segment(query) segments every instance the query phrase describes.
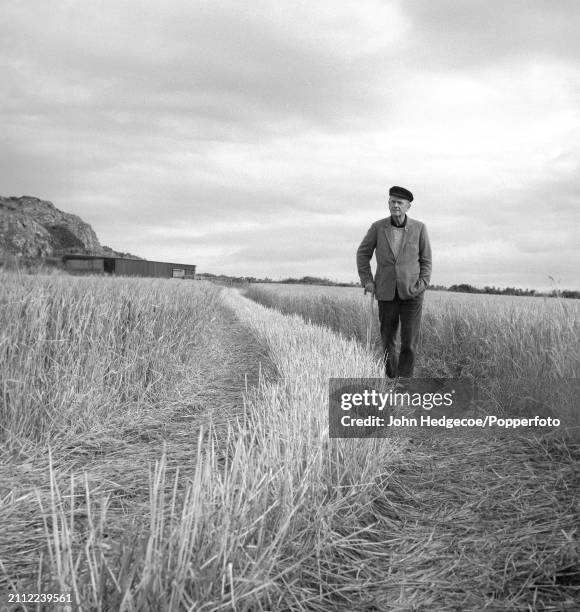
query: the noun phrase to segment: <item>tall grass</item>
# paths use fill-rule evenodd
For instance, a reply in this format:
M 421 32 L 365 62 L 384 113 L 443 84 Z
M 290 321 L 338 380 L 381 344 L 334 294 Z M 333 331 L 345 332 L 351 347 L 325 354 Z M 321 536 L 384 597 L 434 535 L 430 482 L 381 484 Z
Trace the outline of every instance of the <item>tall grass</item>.
M 218 291 L 212 287 L 197 291 L 183 285 L 144 279 L 69 278 L 62 276 L 39 277 L 4 273 L 1 277 L 0 310 L 0 391 L 2 398 L 0 409 L 0 442 L 16 449 L 27 441 L 53 443 L 59 438 L 69 439 L 98 428 L 105 422 L 132 420 L 150 406 L 167 405 L 178 398 L 185 385 L 199 377 L 200 362 L 194 358 L 207 340 L 204 331 L 216 306 Z
M 1 365 L 5 391 L 1 422 L 7 446 L 27 459 L 23 471 L 37 487 L 33 491 L 19 480 L 12 490 L 12 502 L 4 508 L 0 544 L 20 540 L 22 547 L 44 550 L 37 577 L 33 573 L 34 557 L 1 556 L 5 584 L 19 590 L 32 584 L 73 594 L 76 604 L 86 609 L 171 609 L 203 606 L 207 609 L 248 609 L 256 605 L 277 608 L 280 601 L 293 602 L 301 588 L 316 594 L 315 576 L 307 577 L 296 592 L 293 587 L 302 562 L 336 544 L 324 518 L 353 489 L 364 487 L 394 452 L 394 446 L 371 441 L 339 448 L 328 443 L 326 412 L 319 409 L 326 396 L 328 374 L 371 373 L 376 364 L 354 343 L 338 339 L 330 331 L 304 328 L 301 322 L 265 312 L 254 321 L 255 336 L 275 327 L 276 367 L 285 373 L 279 382 L 262 383 L 238 418 L 233 411 L 229 423 L 207 418 L 202 427 L 184 424 L 185 437 L 166 440 L 166 447 L 179 443 L 180 464 L 170 472 L 161 444 L 157 445 L 157 463 L 147 478 L 148 451 L 141 455 L 126 446 L 128 456 L 123 464 L 122 451 L 109 451 L 126 473 L 115 471 L 111 490 L 111 465 L 98 457 L 87 460 L 81 473 L 64 460 L 71 446 L 82 444 L 90 433 L 95 444 L 113 431 L 121 447 L 125 432 L 146 431 L 153 411 L 158 409 L 167 420 L 174 416 L 169 409 L 191 386 L 212 384 L 211 370 L 204 381 L 198 375 L 219 337 L 209 323 L 224 314 L 214 287 L 154 281 L 87 278 L 4 277 L 2 305 L 6 348 Z M 288 376 L 298 354 L 302 355 L 301 368 Z M 340 543 L 357 536 L 344 533 Z M 213 397 L 219 400 L 221 379 Z M 44 531 L 44 545 L 37 537 Z
M 477 381 L 491 397 L 500 412 L 528 414 L 532 412 L 548 416 L 556 414 L 565 418 L 568 428 L 579 426 L 577 405 L 580 371 L 580 304 L 576 300 L 475 295 L 428 292 L 425 298 L 420 343 L 415 377 L 468 378 Z M 345 336 L 366 345 L 367 327 L 371 321 L 374 352 L 378 359 L 382 353 L 377 308 L 371 311 L 368 296 L 362 296 L 362 290 L 333 288 L 268 285 L 251 285 L 243 294 L 259 303 L 284 313 L 300 315 L 307 321 L 328 327 Z
M 328 435 L 328 377 L 380 376 L 379 362 L 356 341 L 252 303 L 231 290 L 218 294 L 210 286 L 154 281 L 107 279 L 68 279 L 65 285 L 38 278 L 22 295 L 16 279 L 4 299 L 8 308 L 67 295 L 71 303 L 57 300 L 51 329 L 68 329 L 68 337 L 82 334 L 92 358 L 82 361 L 75 378 L 62 376 L 44 406 L 30 395 L 23 405 L 29 416 L 20 423 L 10 409 L 2 413 L 14 451 L 21 440 L 37 451 L 32 465 L 13 462 L 19 477 L 9 482 L 0 507 L 0 585 L 22 592 L 34 590 L 71 593 L 74 605 L 84 610 L 314 610 L 505 609 L 554 609 L 574 596 L 574 566 L 580 558 L 572 538 L 575 528 L 573 476 L 578 456 L 556 442 L 490 441 L 484 446 L 459 438 L 450 446 L 415 448 L 404 439 L 329 440 Z M 104 374 L 90 379 L 99 394 L 104 387 L 108 410 L 99 410 L 99 403 L 79 403 L 72 431 L 86 431 L 85 414 L 98 441 L 123 413 L 134 415 L 133 429 L 144 435 L 156 409 L 168 427 L 164 441 L 149 438 L 141 445 L 129 443 L 121 426 L 116 433 L 117 449 L 70 463 L 57 422 L 66 397 L 89 392 L 80 379 L 96 368 Z M 211 410 L 230 393 L 228 371 L 248 367 L 240 355 L 252 353 L 254 344 L 267 347 L 272 372 L 231 406 L 227 421 Z M 167 343 L 154 363 L 161 373 L 155 394 L 137 393 L 148 379 L 137 358 Z M 124 335 L 128 317 L 105 307 L 110 299 L 122 308 L 130 298 L 133 312 L 142 313 L 142 326 Z M 123 376 L 129 387 L 103 385 L 107 359 L 120 353 L 131 357 L 116 362 L 115 376 Z M 209 416 L 202 421 L 192 420 L 191 387 L 202 393 Z M 100 312 L 117 321 L 115 332 L 88 334 Z M 74 369 L 66 343 L 55 343 L 52 361 Z M 26 351 L 40 351 L 34 342 L 6 355 L 27 365 Z M 48 410 L 55 420 L 36 426 L 33 410 Z M 95 295 L 78 316 L 87 289 Z M 245 342 L 237 353 L 230 342 L 233 335 Z M 45 376 L 44 368 L 29 366 L 28 373 Z M 17 324 L 12 330 L 15 338 L 25 334 Z M 133 347 L 145 335 L 140 351 Z
M 424 304 L 421 344 L 418 367 L 419 373 L 425 376 L 450 376 L 497 377 L 501 376 L 560 379 L 580 376 L 580 304 L 576 300 L 537 298 L 515 298 L 511 297 L 427 292 Z M 362 290 L 271 285 L 251 285 L 243 294 L 254 301 L 288 314 L 299 314 L 307 321 L 326 326 L 350 338 L 365 342 L 370 313 L 369 298 L 362 295 Z M 374 347 L 380 353 L 380 336 L 376 306 L 372 318 Z
M 349 339 L 355 339 L 361 342 L 366 342 L 367 328 L 370 317 L 372 321 L 373 343 L 377 349 L 380 345 L 380 339 L 376 303 L 371 314 L 370 295 L 362 296 L 362 291 L 346 288 L 293 285 L 252 284 L 243 289 L 244 296 L 266 307 L 275 309 L 285 314 L 298 314 L 308 322 L 327 327 Z

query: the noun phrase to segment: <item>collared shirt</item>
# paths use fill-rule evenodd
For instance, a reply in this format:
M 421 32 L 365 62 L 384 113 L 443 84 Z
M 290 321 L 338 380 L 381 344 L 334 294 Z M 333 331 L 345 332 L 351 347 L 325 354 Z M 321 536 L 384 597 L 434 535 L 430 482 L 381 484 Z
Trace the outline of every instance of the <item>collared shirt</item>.
M 391 247 L 393 251 L 395 258 L 398 256 L 403 239 L 404 234 L 406 230 L 407 216 L 406 214 L 401 225 L 397 225 L 394 221 L 393 217 L 391 215 L 391 221 L 392 229 L 391 233 L 392 239 L 392 243 Z
M 399 227 L 402 228 L 406 227 L 407 221 L 407 216 L 406 213 L 403 221 L 401 225 L 397 225 L 394 220 L 393 216 L 390 217 L 391 225 L 395 227 Z

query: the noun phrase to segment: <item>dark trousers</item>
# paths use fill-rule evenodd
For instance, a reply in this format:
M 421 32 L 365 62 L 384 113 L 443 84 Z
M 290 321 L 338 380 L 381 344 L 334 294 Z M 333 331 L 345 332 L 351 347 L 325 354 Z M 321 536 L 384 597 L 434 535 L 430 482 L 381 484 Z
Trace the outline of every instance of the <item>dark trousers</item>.
M 402 377 L 409 378 L 413 376 L 416 351 L 419 338 L 423 300 L 423 294 L 409 300 L 401 300 L 396 290 L 393 301 L 378 301 L 379 319 L 384 355 L 385 372 L 389 378 Z M 400 355 L 396 354 L 395 345 L 399 322 L 401 329 L 401 342 Z

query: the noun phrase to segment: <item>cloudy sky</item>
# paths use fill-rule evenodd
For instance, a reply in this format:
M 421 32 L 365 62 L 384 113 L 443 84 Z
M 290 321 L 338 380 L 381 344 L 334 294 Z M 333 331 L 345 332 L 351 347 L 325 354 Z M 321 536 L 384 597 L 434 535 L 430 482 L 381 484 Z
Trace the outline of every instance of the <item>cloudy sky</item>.
M 314 275 L 348 281 L 357 279 L 354 252 L 372 221 L 387 216 L 388 186 L 404 185 L 416 195 L 409 215 L 427 223 L 434 251 L 433 282 L 546 288 L 552 275 L 562 288 L 579 288 L 580 120 L 580 3 L 576 0 L 364 0 L 255 0 L 251 2 L 210 0 L 1 0 L 0 31 L 0 195 L 34 195 L 81 216 L 93 226 L 103 244 L 152 259 L 198 264 L 199 271 L 278 278 Z

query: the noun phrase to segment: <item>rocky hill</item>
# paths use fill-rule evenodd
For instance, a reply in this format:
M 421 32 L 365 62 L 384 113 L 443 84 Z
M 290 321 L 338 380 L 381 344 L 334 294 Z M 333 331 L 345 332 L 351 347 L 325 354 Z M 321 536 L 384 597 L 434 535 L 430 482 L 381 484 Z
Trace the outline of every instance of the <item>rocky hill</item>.
M 52 202 L 29 196 L 15 197 L 0 197 L 0 260 L 14 257 L 28 261 L 35 261 L 72 253 L 80 253 L 84 254 L 135 257 L 128 254 L 119 253 L 101 245 L 96 234 L 90 225 L 76 215 L 64 212 L 56 208 Z

